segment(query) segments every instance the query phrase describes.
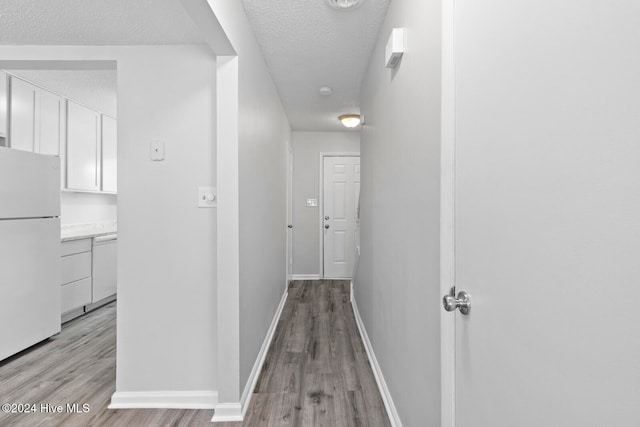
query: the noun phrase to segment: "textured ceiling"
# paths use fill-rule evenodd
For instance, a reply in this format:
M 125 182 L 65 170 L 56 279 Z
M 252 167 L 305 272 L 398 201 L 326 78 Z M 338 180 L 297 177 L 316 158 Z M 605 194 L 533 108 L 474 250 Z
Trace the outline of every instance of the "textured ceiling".
M 111 116 L 117 117 L 117 81 L 116 70 L 9 70 L 9 72 L 58 94 L 86 105 Z
M 0 0 L 0 44 L 83 45 L 124 45 L 147 44 L 198 44 L 204 42 L 197 28 L 187 15 L 178 0 Z
M 361 5 L 353 10 L 337 11 L 327 6 L 325 0 L 242 0 L 248 16 L 269 67 L 293 129 L 311 131 L 345 131 L 336 118 L 339 114 L 359 112 L 359 96 L 361 84 L 390 0 L 363 0 Z M 334 93 L 327 97 L 319 94 L 318 89 L 323 86 L 329 86 Z
M 339 114 L 359 112 L 359 94 L 362 81 L 390 0 L 362 0 L 362 4 L 354 10 L 337 11 L 329 7 L 325 0 L 242 0 L 248 16 L 269 67 L 293 129 L 313 131 L 345 131 L 336 118 Z M 178 0 L 0 0 L 0 44 L 81 45 L 188 44 L 205 42 L 197 28 L 187 15 Z M 318 91 L 321 86 L 328 86 L 334 91 L 329 97 L 320 95 Z

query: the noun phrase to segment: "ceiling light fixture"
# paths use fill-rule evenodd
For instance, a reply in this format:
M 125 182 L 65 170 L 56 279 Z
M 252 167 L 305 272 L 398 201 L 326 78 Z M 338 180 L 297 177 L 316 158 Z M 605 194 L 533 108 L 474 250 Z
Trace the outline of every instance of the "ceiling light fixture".
M 363 0 L 326 0 L 327 4 L 334 9 L 339 10 L 346 10 L 353 9 L 357 7 L 361 4 Z
M 361 122 L 361 118 L 360 114 L 343 114 L 338 117 L 338 118 L 342 124 L 344 126 L 348 128 L 354 128 L 358 126 Z
M 332 90 L 331 88 L 327 86 L 324 86 L 319 89 L 319 93 L 324 96 L 328 96 L 332 94 Z

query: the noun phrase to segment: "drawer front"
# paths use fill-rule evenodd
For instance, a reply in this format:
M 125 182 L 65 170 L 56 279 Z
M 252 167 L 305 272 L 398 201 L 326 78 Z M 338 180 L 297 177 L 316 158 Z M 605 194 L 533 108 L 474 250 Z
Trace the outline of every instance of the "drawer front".
M 91 276 L 91 269 L 92 265 L 91 252 L 85 252 L 83 253 L 61 257 L 61 283 L 62 285 L 86 278 Z
M 92 246 L 92 239 L 88 238 L 90 239 L 85 239 L 73 240 L 62 242 L 61 247 L 61 256 L 64 257 L 73 254 L 90 251 Z
M 71 310 L 85 305 L 91 303 L 91 278 L 87 278 L 69 284 L 63 285 L 61 289 L 61 314 Z

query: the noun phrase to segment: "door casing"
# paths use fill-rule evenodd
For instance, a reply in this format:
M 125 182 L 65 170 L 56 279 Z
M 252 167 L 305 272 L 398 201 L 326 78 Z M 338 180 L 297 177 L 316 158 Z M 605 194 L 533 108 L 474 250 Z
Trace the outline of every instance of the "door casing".
M 318 204 L 318 213 L 319 253 L 319 275 L 322 280 L 325 276 L 324 275 L 324 231 L 323 227 L 324 203 L 324 157 L 360 157 L 360 152 L 319 152 L 319 181 Z
M 288 225 L 293 225 L 293 155 L 291 147 L 287 146 L 287 177 L 286 175 L 287 182 L 287 209 L 286 216 L 287 214 L 286 243 L 286 263 L 285 267 L 286 281 L 286 287 L 292 279 L 293 269 L 293 235 L 292 237 L 293 229 L 288 228 Z
M 451 287 L 455 286 L 455 123 L 455 41 L 454 34 L 455 12 L 455 0 L 446 0 L 442 2 L 441 79 L 441 191 L 440 201 L 441 217 L 440 242 L 440 287 L 442 296 L 448 294 Z M 441 427 L 455 427 L 455 313 L 446 312 L 441 305 L 441 340 L 440 344 L 441 358 Z

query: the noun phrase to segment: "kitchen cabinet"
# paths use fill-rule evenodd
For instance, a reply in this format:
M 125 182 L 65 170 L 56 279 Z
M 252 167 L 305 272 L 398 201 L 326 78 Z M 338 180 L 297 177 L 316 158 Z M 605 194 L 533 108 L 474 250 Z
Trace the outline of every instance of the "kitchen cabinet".
M 47 91 L 41 90 L 39 93 L 39 127 L 37 137 L 37 152 L 43 154 L 56 155 L 60 155 L 60 150 L 62 139 L 62 126 L 64 119 L 63 113 L 65 105 L 63 98 Z
M 61 156 L 61 185 L 63 190 L 98 192 L 113 194 L 117 193 L 117 120 L 92 109 L 58 95 L 5 72 L 0 71 L 0 146 L 4 145 L 16 149 L 44 154 Z M 8 111 L 2 111 L 8 106 Z
M 9 129 L 10 133 L 9 144 L 11 148 L 44 154 L 59 155 L 62 141 L 64 114 L 64 102 L 63 98 L 20 79 L 10 76 L 9 105 Z
M 100 117 L 99 113 L 67 99 L 67 151 L 66 155 L 67 171 L 67 188 L 73 190 L 79 190 L 100 191 L 101 166 L 100 155 L 101 151 L 100 142 Z
M 62 321 L 65 322 L 114 300 L 117 290 L 117 234 L 87 235 L 74 240 L 63 240 L 61 246 L 61 274 L 60 278 L 61 290 L 61 305 Z
M 102 191 L 106 192 L 115 193 L 117 192 L 117 121 L 109 116 L 102 115 L 102 124 L 101 128 L 102 132 Z
M 117 235 L 107 235 L 93 238 L 93 271 L 92 276 L 93 280 L 92 291 L 92 302 L 96 303 L 106 298 L 116 294 L 117 288 Z
M 11 76 L 10 83 L 9 123 L 10 129 L 9 144 L 11 148 L 27 151 L 35 152 L 36 150 L 37 88 L 31 84 Z
M 85 305 L 91 303 L 92 293 L 92 239 L 88 238 L 84 239 L 62 242 L 61 261 L 61 312 L 63 315 L 75 309 L 81 308 Z
M 7 75 L 4 71 L 0 71 L 0 146 L 6 146 L 7 126 L 7 101 L 8 103 L 7 94 Z

